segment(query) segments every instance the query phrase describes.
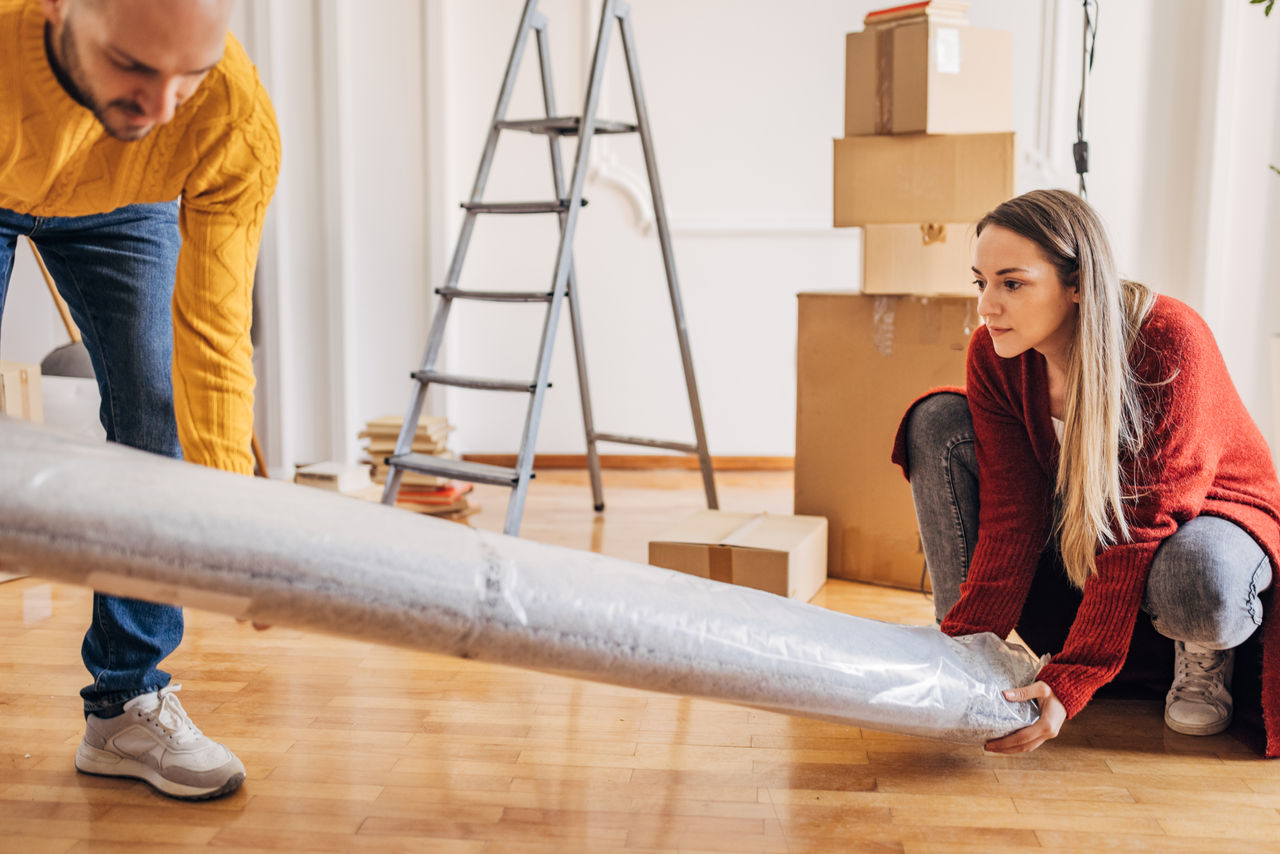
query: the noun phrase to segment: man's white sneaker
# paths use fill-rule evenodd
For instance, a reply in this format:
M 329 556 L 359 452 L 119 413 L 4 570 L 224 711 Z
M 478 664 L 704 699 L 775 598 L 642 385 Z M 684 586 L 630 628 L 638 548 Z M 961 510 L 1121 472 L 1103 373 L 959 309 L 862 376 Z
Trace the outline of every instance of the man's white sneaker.
M 1230 691 L 1234 656 L 1234 650 L 1215 650 L 1195 644 L 1178 641 L 1175 645 L 1175 673 L 1172 686 L 1166 697 L 1165 723 L 1171 729 L 1182 734 L 1198 736 L 1213 735 L 1223 731 L 1231 724 L 1233 703 Z
M 228 794 L 240 786 L 245 776 L 243 764 L 229 749 L 205 736 L 190 720 L 175 695 L 180 685 L 171 686 L 136 697 L 126 703 L 122 714 L 111 718 L 101 718 L 91 714 L 86 720 L 86 733 L 77 751 L 75 765 L 78 770 L 87 774 L 136 778 L 146 782 L 165 795 L 180 799 L 203 800 Z

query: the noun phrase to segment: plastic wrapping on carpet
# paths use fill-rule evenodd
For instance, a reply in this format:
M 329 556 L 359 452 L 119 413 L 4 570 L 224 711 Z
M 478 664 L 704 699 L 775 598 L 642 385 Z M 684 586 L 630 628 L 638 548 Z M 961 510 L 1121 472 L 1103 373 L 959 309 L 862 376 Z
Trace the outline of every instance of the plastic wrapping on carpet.
M 872 729 L 975 744 L 1026 726 L 1038 718 L 1035 704 L 1004 701 L 1000 691 L 1032 682 L 1041 662 L 990 634 L 951 639 L 932 627 L 911 627 L 854 617 L 754 590 L 599 555 L 494 534 L 318 490 L 211 470 L 114 445 L 91 442 L 0 417 L 0 570 L 17 570 L 110 593 L 199 608 L 248 619 L 649 690 L 707 698 Z

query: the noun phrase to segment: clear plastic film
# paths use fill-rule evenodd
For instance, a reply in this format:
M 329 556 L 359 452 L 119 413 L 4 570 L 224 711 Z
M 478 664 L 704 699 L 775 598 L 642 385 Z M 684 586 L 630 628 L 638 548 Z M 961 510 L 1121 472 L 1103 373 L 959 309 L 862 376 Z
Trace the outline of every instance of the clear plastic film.
M 255 620 L 644 689 L 701 697 L 891 732 L 976 744 L 1029 725 L 1039 716 L 1034 703 L 1009 703 L 1000 691 L 1032 682 L 1041 662 L 990 634 L 951 639 L 932 627 L 913 627 L 857 618 L 758 591 L 598 555 L 493 534 L 305 487 L 232 475 L 111 445 L 77 439 L 0 417 L 0 570 L 12 568 L 117 595 L 185 605 Z

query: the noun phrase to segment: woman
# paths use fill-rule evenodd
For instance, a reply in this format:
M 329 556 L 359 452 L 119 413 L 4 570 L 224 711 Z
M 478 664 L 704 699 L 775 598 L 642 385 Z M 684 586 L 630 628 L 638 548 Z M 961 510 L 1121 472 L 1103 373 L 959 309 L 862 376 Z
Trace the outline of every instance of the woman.
M 1006 638 L 1014 629 L 1037 654 L 1053 654 L 1032 685 L 1005 692 L 1010 700 L 1036 699 L 1042 711 L 1038 723 L 987 744 L 993 753 L 1029 752 L 1052 737 L 1124 666 L 1137 623 L 1144 620 L 1175 643 L 1173 680 L 1166 699 L 1165 724 L 1183 734 L 1219 733 L 1231 723 L 1233 651 L 1263 625 L 1263 599 L 1280 555 L 1280 489 L 1268 446 L 1241 402 L 1209 329 L 1188 306 L 1118 277 L 1106 235 L 1095 212 L 1075 194 L 1053 190 L 1031 192 L 1000 205 L 978 224 L 974 269 L 983 324 L 972 337 L 967 358 L 967 389 L 930 394 L 911 407 L 899 431 L 893 456 L 911 483 L 940 628 L 951 636 L 989 631 Z M 1260 679 L 1267 757 L 1280 753 L 1280 621 L 1273 613 L 1262 630 L 1263 665 L 1241 660 L 1241 678 Z

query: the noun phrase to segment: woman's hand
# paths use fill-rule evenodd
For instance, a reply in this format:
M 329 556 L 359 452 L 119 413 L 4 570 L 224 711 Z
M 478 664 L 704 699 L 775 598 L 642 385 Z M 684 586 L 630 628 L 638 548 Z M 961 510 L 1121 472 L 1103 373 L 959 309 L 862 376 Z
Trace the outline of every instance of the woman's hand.
M 1038 701 L 1041 716 L 1037 722 L 1001 738 L 987 742 L 985 748 L 988 752 L 1006 754 L 1020 753 L 1032 751 L 1048 740 L 1057 736 L 1067 716 L 1065 708 L 1045 682 L 1037 681 L 1026 687 L 1004 690 L 1003 697 L 1012 702 L 1032 700 Z

